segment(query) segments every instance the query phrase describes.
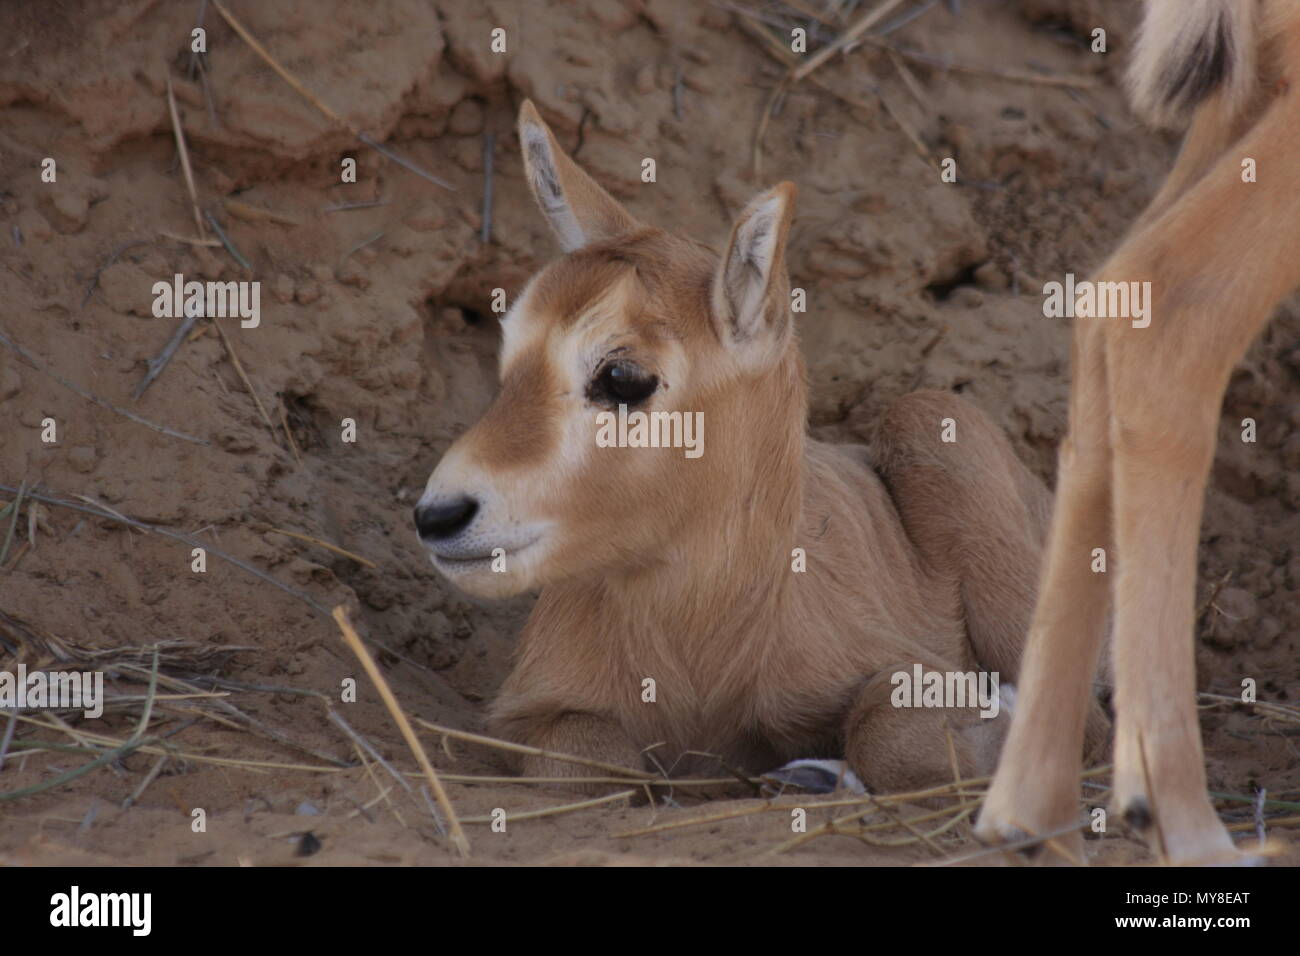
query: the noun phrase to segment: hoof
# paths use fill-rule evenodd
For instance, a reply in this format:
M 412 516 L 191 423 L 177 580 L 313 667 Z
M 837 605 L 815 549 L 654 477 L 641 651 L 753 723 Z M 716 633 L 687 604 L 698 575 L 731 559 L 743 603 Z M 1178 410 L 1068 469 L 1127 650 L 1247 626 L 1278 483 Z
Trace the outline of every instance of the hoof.
M 990 848 L 1001 849 L 1006 858 L 1036 865 L 1087 865 L 1079 826 L 1069 826 L 1041 834 L 1032 833 L 1019 826 L 982 816 L 975 826 L 974 835 L 979 842 Z
M 867 789 L 843 760 L 801 759 L 789 762 L 781 767 L 762 775 L 764 795 L 775 796 L 792 789 L 819 794 L 828 794 L 841 790 L 856 794 L 865 794 Z
M 1139 832 L 1143 833 L 1151 828 L 1154 820 L 1149 803 L 1143 797 L 1137 797 L 1130 801 L 1123 811 L 1123 821 L 1130 827 Z

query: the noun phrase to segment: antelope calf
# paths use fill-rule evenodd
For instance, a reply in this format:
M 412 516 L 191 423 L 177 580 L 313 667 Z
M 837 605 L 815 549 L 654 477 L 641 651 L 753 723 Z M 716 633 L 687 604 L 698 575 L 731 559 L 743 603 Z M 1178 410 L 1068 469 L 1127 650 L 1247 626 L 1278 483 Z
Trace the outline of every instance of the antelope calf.
M 523 103 L 518 124 L 527 182 L 565 252 L 530 281 L 502 321 L 499 395 L 484 417 L 452 445 L 433 472 L 414 515 L 435 567 L 465 591 L 485 597 L 541 590 L 518 645 L 516 662 L 490 712 L 493 732 L 520 743 L 638 768 L 694 772 L 718 767 L 685 755 L 706 752 L 747 771 L 762 772 L 798 757 L 842 756 L 863 784 L 875 791 L 907 789 L 951 779 L 950 735 L 964 776 L 991 771 L 1003 736 L 1007 713 L 985 720 L 974 710 L 892 707 L 897 673 L 996 671 L 1004 685 L 1016 680 L 1050 506 L 1047 490 L 1018 461 L 1005 438 L 982 412 L 954 395 L 930 391 L 905 396 L 885 412 L 873 447 L 829 445 L 806 435 L 807 385 L 792 319 L 785 253 L 796 190 L 787 182 L 761 193 L 740 212 L 721 257 L 705 245 L 638 221 L 567 156 L 530 102 Z M 669 447 L 609 447 L 598 439 L 607 415 L 640 411 L 703 421 L 701 455 Z M 527 758 L 521 768 L 530 775 L 573 778 L 590 771 L 551 759 Z
M 1078 774 L 1089 691 L 1113 594 L 1115 609 L 1112 639 L 1116 733 L 1112 806 L 1171 863 L 1242 862 L 1207 795 L 1194 674 L 1194 591 L 1199 524 L 1224 393 L 1231 370 L 1283 297 L 1300 285 L 1300 93 L 1292 86 L 1300 59 L 1300 4 L 1290 0 L 1148 0 L 1132 73 L 1135 106 L 1160 123 L 1191 117 L 1190 128 L 1170 177 L 1120 248 L 1100 270 L 1099 281 L 1151 281 L 1148 327 L 1108 318 L 1075 321 L 1069 434 L 1060 451 L 1058 491 L 1043 579 L 1024 664 L 1017 714 L 976 832 L 989 843 L 1052 836 L 1038 856 L 1046 862 L 1082 861 Z M 1098 547 L 1114 550 L 1117 574 L 1092 574 L 1088 556 Z M 1258 181 L 1242 172 L 1253 165 Z

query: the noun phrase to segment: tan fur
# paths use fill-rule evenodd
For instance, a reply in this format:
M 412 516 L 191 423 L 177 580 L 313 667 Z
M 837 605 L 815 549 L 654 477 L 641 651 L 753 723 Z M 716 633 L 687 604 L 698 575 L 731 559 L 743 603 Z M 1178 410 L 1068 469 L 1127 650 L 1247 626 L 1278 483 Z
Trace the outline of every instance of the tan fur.
M 1090 676 L 1095 668 L 1111 593 L 1117 606 L 1113 641 L 1116 720 L 1114 821 L 1125 818 L 1146 835 L 1161 858 L 1178 863 L 1232 862 L 1239 855 L 1208 799 L 1196 705 L 1193 644 L 1196 551 L 1204 491 L 1213 454 L 1222 398 L 1230 372 L 1283 297 L 1300 284 L 1300 95 L 1291 87 L 1300 58 L 1300 7 L 1286 0 L 1259 5 L 1258 72 L 1249 77 L 1250 90 L 1220 89 L 1201 105 L 1169 181 L 1126 241 L 1100 271 L 1099 280 L 1151 280 L 1154 301 L 1149 329 L 1112 319 L 1076 320 L 1069 434 L 1061 449 L 1058 494 L 1042 588 L 1026 653 L 1020 707 L 976 832 L 990 843 L 1054 833 L 1077 823 L 1079 758 Z M 1052 863 L 1083 859 L 1078 829 L 1051 842 L 1041 858 Z M 1095 546 L 1114 550 L 1112 574 L 1092 574 L 1086 557 Z M 1244 157 L 1258 161 L 1259 183 L 1241 182 Z M 1219 0 L 1234 16 L 1247 4 Z M 1152 57 L 1162 56 L 1154 37 L 1144 48 Z
M 888 701 L 894 671 L 995 669 L 1004 683 L 1016 681 L 1049 507 L 1047 491 L 1017 461 L 1006 439 L 981 412 L 954 395 L 923 391 L 901 399 L 884 416 L 874 450 L 816 442 L 806 435 L 807 386 L 790 311 L 784 249 L 793 213 L 794 187 L 786 183 L 758 196 L 738 217 L 721 262 L 706 246 L 640 224 L 565 157 L 530 103 L 519 114 L 527 175 L 568 253 L 535 277 L 503 323 L 502 390 L 491 411 L 450 449 L 428 482 L 426 505 L 473 494 L 482 506 L 464 532 L 485 549 L 496 540 L 537 540 L 508 555 L 505 573 L 435 560 L 465 590 L 491 596 L 542 588 L 518 647 L 516 664 L 491 709 L 492 731 L 515 741 L 632 766 L 719 773 L 716 762 L 685 757 L 701 751 L 754 773 L 795 757 L 843 755 L 870 789 L 885 790 L 950 780 L 949 729 L 965 776 L 991 770 L 1007 723 L 968 711 L 896 709 Z M 588 378 L 614 349 L 656 374 L 662 384 L 648 408 L 704 413 L 704 456 L 688 461 L 678 449 L 596 447 Z M 547 776 L 585 775 L 581 767 L 546 759 L 527 759 L 525 772 Z M 957 422 L 958 442 L 940 441 L 946 417 Z M 807 571 L 791 571 L 794 548 L 806 549 Z M 658 687 L 654 704 L 641 700 L 646 677 Z

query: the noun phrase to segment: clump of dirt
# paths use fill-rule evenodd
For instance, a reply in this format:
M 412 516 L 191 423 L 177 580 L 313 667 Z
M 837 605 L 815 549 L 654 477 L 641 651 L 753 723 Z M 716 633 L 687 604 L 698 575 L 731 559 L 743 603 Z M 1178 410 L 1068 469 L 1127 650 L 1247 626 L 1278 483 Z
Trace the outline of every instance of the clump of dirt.
M 346 678 L 360 683 L 346 720 L 389 761 L 408 766 L 403 743 L 322 609 L 346 603 L 409 711 L 435 723 L 474 731 L 505 672 L 529 599 L 479 606 L 453 591 L 433 572 L 411 529 L 410 510 L 439 454 L 486 408 L 496 386 L 494 288 L 512 296 L 556 248 L 524 185 L 513 124 L 518 102 L 532 97 L 570 153 L 640 217 L 718 245 L 738 207 L 767 184 L 789 178 L 801 187 L 788 264 L 810 307 L 800 319 L 819 437 L 861 440 L 884 405 L 917 386 L 958 390 L 995 416 L 1037 472 L 1050 480 L 1066 414 L 1068 325 L 1042 316 L 1042 282 L 1097 267 L 1157 188 L 1177 145 L 1138 126 L 1116 84 L 1136 12 L 1120 1 L 938 4 L 889 36 L 910 54 L 897 64 L 869 46 L 832 61 L 784 95 L 756 152 L 755 130 L 783 69 L 724 6 L 676 0 L 584 0 L 560 7 L 516 2 L 289 0 L 225 5 L 343 124 L 331 122 L 284 81 L 208 5 L 201 63 L 190 52 L 197 2 L 9 3 L 0 19 L 0 331 L 48 371 L 0 346 L 0 483 L 98 506 L 197 539 L 212 549 L 204 573 L 193 572 L 191 549 L 175 540 L 46 503 L 30 543 L 25 518 L 0 577 L 0 609 L 24 626 L 80 646 L 104 648 L 174 640 L 247 648 L 220 670 L 225 681 L 338 695 Z M 179 751 L 130 809 L 119 809 L 154 762 L 146 754 L 0 808 L 0 859 L 19 862 L 288 863 L 298 844 L 273 835 L 310 828 L 324 841 L 311 863 L 451 861 L 418 798 L 385 797 L 367 772 L 315 765 L 272 741 L 203 720 L 175 736 Z M 1300 312 L 1290 302 L 1248 356 L 1229 387 L 1200 557 L 1205 607 L 1198 653 L 1203 688 L 1232 696 L 1252 677 L 1262 699 L 1294 704 L 1300 696 L 1300 349 Z M 615 838 L 659 811 L 612 806 L 524 823 L 476 842 L 476 858 L 506 862 L 740 862 L 783 839 L 780 813 L 747 817 L 718 829 Z M 1249 712 L 1224 709 L 1206 716 L 1212 788 L 1238 794 L 1300 795 L 1300 758 L 1291 742 Z M 153 315 L 154 282 L 259 280 L 261 324 L 199 322 L 142 398 L 131 394 L 178 324 Z M 240 707 L 309 748 L 353 759 L 353 747 L 312 696 L 266 689 L 239 692 Z M 246 270 L 223 247 L 182 241 L 196 230 L 167 111 L 167 77 L 179 102 L 199 199 L 249 265 Z M 490 780 L 451 782 L 452 800 L 469 816 L 563 803 L 548 790 Z M 908 862 L 926 855 L 826 837 L 780 859 L 795 862 Z M 76 765 L 67 754 L 46 753 L 4 761 L 0 791 L 38 784 Z M 450 775 L 500 775 L 486 751 L 458 742 L 434 760 Z M 357 128 L 454 188 L 444 188 L 356 142 Z M 166 435 L 66 388 L 56 376 L 133 415 L 204 442 Z M 959 182 L 944 182 L 903 128 L 909 127 L 933 160 L 956 159 Z M 486 149 L 494 172 L 489 241 L 482 240 Z M 220 549 L 296 591 L 297 597 L 216 556 Z M 125 738 L 133 722 L 121 716 L 90 723 Z M 1023 78 L 1045 73 L 1085 78 L 1075 87 Z M 280 769 L 210 763 L 211 756 L 276 763 Z M 1089 51 L 1093 26 L 1107 28 L 1108 53 Z M 805 20 L 816 46 L 840 30 Z M 657 182 L 640 181 L 642 158 L 656 159 Z M 193 808 L 207 810 L 207 832 L 191 832 Z M 1126 857 L 1135 845 L 1108 841 L 1103 855 Z M 367 563 L 291 535 L 327 541 Z M 1255 421 L 1255 441 L 1242 442 L 1243 419 Z

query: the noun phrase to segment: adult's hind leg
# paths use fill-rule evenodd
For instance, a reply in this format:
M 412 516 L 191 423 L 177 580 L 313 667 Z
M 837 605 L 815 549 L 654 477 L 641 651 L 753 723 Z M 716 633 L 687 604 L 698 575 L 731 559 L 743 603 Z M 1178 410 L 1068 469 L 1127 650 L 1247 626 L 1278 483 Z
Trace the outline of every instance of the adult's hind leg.
M 1281 297 L 1300 283 L 1300 266 L 1295 257 L 1300 209 L 1292 183 L 1300 141 L 1300 108 L 1293 94 L 1280 96 L 1246 137 L 1224 152 L 1219 146 L 1234 133 L 1221 111 L 1204 111 L 1161 199 L 1138 231 L 1103 269 L 1100 279 L 1151 282 L 1150 326 L 1136 329 L 1122 319 L 1079 321 L 1070 414 L 1071 441 L 1063 446 L 1061 476 L 1043 597 L 1035 616 L 1017 716 L 975 832 L 989 842 L 1044 832 L 1077 819 L 1080 668 L 1093 666 L 1105 602 L 1097 579 L 1079 571 L 1084 553 L 1112 515 L 1118 556 L 1114 647 L 1117 715 L 1114 805 L 1173 862 L 1210 862 L 1234 859 L 1232 843 L 1207 798 L 1195 698 L 1193 634 L 1197 535 L 1224 385 L 1233 366 Z M 1277 55 L 1282 64 L 1300 63 L 1300 18 L 1295 12 Z M 1272 171 L 1271 180 L 1245 184 L 1241 178 L 1242 156 Z
M 1150 326 L 1142 329 L 1116 323 L 1106 331 L 1112 410 L 1116 536 L 1121 559 L 1118 579 L 1115 654 L 1117 720 L 1114 803 L 1172 862 L 1212 862 L 1235 859 L 1232 843 L 1208 800 L 1196 706 L 1194 644 L 1196 554 L 1205 487 L 1214 453 L 1223 392 L 1232 369 L 1282 297 L 1300 284 L 1300 197 L 1292 186 L 1300 166 L 1300 103 L 1294 95 L 1280 97 L 1233 153 L 1254 158 L 1277 177 L 1264 184 L 1242 184 L 1238 156 L 1230 154 L 1125 249 L 1124 273 L 1151 282 Z M 1288 62 L 1300 62 L 1300 21 L 1296 22 Z
M 1043 573 L 1043 598 L 1033 614 L 1011 730 L 975 830 L 986 843 L 1015 842 L 1025 836 L 1045 836 L 1064 830 L 1079 821 L 1079 771 L 1084 742 L 1090 708 L 1097 707 L 1091 690 L 1109 605 L 1108 574 L 1092 572 L 1091 557 L 1097 547 L 1111 553 L 1111 468 L 1105 351 L 1100 320 L 1078 320 L 1074 328 L 1069 431 L 1059 450 L 1058 496 Z M 1056 836 L 1040 859 L 1053 864 L 1082 860 L 1082 838 L 1077 830 Z

